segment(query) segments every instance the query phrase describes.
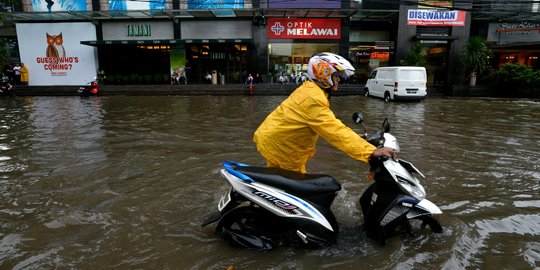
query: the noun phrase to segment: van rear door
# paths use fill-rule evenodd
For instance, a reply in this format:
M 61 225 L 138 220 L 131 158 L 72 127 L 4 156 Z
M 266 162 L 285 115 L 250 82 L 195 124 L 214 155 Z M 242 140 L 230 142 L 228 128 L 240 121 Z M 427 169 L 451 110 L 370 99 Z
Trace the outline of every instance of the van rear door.
M 398 76 L 399 85 L 398 96 L 418 95 L 425 96 L 426 78 L 427 80 L 425 70 L 421 69 L 401 69 Z

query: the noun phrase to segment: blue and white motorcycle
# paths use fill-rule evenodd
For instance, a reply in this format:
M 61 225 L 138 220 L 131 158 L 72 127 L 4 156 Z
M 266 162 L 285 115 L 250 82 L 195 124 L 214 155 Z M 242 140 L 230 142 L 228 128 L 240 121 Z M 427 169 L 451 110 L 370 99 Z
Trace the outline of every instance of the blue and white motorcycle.
M 303 247 L 317 247 L 331 244 L 336 241 L 339 227 L 335 217 L 331 210 L 331 205 L 341 188 L 340 183 L 330 176 L 321 174 L 305 174 L 276 168 L 256 167 L 236 162 L 225 162 L 221 174 L 230 187 L 218 202 L 218 211 L 206 219 L 201 226 L 205 226 L 217 222 L 216 233 L 235 245 L 253 249 L 270 250 L 277 245 L 283 245 Z M 430 226 L 433 231 L 440 232 L 442 228 L 432 215 L 443 213 L 437 206 L 425 199 L 426 192 L 414 175 L 418 174 L 424 176 L 410 163 L 402 160 L 386 159 L 374 159 L 369 162 L 376 181 L 363 193 L 360 201 L 365 220 L 366 235 L 385 242 L 400 224 L 412 232 L 409 219 L 418 219 Z M 374 145 L 391 147 L 399 151 L 397 140 L 388 132 L 390 127 L 389 122 L 385 119 L 383 129 L 369 136 L 365 133 L 364 138 Z M 358 123 L 362 123 L 362 116 L 356 112 L 352 118 Z

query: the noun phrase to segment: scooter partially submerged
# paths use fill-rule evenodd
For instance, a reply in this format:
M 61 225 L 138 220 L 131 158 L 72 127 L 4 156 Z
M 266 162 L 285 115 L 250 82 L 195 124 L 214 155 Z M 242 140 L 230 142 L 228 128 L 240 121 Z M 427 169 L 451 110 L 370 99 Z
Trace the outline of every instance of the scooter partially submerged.
M 89 83 L 87 84 L 89 85 L 79 87 L 78 91 L 77 89 L 78 94 L 82 97 L 92 96 L 96 96 L 99 95 L 99 88 L 98 84 L 96 80 L 98 78 L 94 78 L 94 80 Z
M 330 207 L 341 186 L 332 176 L 316 174 L 306 174 L 275 168 L 255 167 L 235 162 L 225 162 L 221 174 L 231 188 L 221 197 L 218 206 L 218 211 L 202 223 L 203 227 L 217 221 L 216 233 L 232 243 L 244 247 L 262 250 L 269 250 L 279 244 L 294 246 L 316 247 L 334 243 L 338 232 L 338 224 Z
M 411 225 L 411 220 L 418 220 L 422 222 L 421 227 L 429 226 L 433 232 L 438 233 L 443 232 L 440 224 L 433 216 L 443 213 L 437 206 L 425 198 L 427 193 L 416 177 L 416 175 L 426 178 L 413 164 L 404 160 L 389 158 L 374 158 L 369 161 L 371 174 L 374 181 L 363 194 L 360 199 L 360 203 L 365 221 L 364 226 L 367 236 L 384 244 L 391 237 L 399 226 L 411 234 L 415 231 Z M 380 130 L 370 135 L 366 132 L 361 113 L 354 113 L 352 121 L 362 124 L 365 133 L 362 137 L 374 146 L 381 147 L 390 147 L 398 153 L 400 149 L 396 138 L 390 134 L 390 122 L 385 119 Z
M 15 91 L 13 86 L 9 81 L 7 78 L 2 78 L 1 82 L 0 83 L 0 96 L 15 96 Z

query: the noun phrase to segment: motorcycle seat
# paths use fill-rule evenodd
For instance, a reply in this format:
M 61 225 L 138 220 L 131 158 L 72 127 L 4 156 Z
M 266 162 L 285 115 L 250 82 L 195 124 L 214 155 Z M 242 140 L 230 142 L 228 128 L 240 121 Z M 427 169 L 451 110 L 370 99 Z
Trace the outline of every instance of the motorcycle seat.
M 315 195 L 338 192 L 341 188 L 340 183 L 331 176 L 322 174 L 305 174 L 293 171 L 286 170 L 278 168 L 259 167 L 249 166 L 238 166 L 234 170 L 249 177 L 255 181 L 285 190 L 285 191 L 300 195 Z

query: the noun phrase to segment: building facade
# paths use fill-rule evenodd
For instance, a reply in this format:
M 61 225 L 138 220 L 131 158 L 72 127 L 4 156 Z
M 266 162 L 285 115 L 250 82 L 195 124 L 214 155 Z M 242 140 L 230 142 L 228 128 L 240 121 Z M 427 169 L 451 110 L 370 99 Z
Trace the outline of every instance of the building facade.
M 290 82 L 305 79 L 308 58 L 316 52 L 333 52 L 347 57 L 356 68 L 356 75 L 350 79 L 350 83 L 364 83 L 371 70 L 379 66 L 400 65 L 407 64 L 407 58 L 414 46 L 420 43 L 426 56 L 425 66 L 428 72 L 428 84 L 444 86 L 465 82 L 465 75 L 459 62 L 459 57 L 468 38 L 472 35 L 484 37 L 495 52 L 494 68 L 508 62 L 526 64 L 539 69 L 540 17 L 535 3 L 516 6 L 493 4 L 483 1 L 464 2 L 423 0 L 395 2 L 367 0 L 359 1 L 324 0 L 269 0 L 213 1 L 191 0 L 186 1 L 74 0 L 22 0 L 19 5 L 8 7 L 8 18 L 15 26 L 12 32 L 4 28 L 0 33 L 5 44 L 11 44 L 10 51 L 31 69 L 29 85 L 71 85 L 84 84 L 100 74 L 105 76 L 107 84 L 168 84 L 173 77 L 184 76 L 188 83 L 243 83 L 249 73 L 266 82 L 276 82 L 282 74 Z M 512 15 L 517 8 L 524 16 Z

